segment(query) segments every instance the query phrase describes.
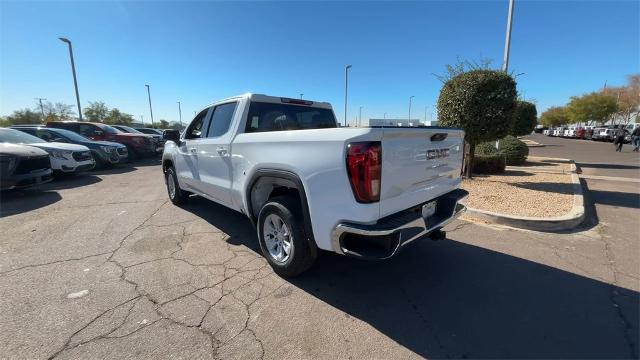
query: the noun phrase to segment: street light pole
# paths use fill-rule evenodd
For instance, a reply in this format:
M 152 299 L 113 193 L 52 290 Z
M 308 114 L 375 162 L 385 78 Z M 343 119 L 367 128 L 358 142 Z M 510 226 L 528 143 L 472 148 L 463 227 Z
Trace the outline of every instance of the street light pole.
M 144 125 L 144 120 L 143 115 L 140 115 L 141 123 L 142 123 L 142 127 L 146 127 Z
M 411 111 L 412 99 L 416 96 L 410 96 L 409 99 L 409 111 L 408 122 L 412 121 L 411 120 Z
M 151 120 L 152 128 L 154 128 L 154 122 L 152 108 L 150 94 L 150 87 L 149 85 L 145 85 L 147 89 L 148 95 L 149 104 L 150 110 Z
M 507 72 L 508 70 L 509 57 L 511 37 L 512 24 L 512 20 L 515 0 L 509 0 L 509 4 L 508 17 L 506 35 L 504 53 L 502 71 Z
M 181 105 L 180 101 L 176 102 L 178 103 L 179 111 L 179 118 L 180 126 L 182 127 L 181 109 Z
M 36 98 L 34 99 L 39 101 L 39 104 L 41 111 L 43 119 L 44 121 L 45 115 L 44 113 L 42 101 L 44 100 L 48 100 L 45 98 Z
M 75 66 L 72 47 L 72 44 L 70 40 L 66 38 L 61 37 L 58 39 L 66 43 L 67 43 L 69 52 L 72 71 L 74 83 L 76 98 L 78 110 L 79 118 L 80 121 L 83 121 L 82 115 L 82 111 L 80 103 L 79 92 L 78 88 L 77 81 Z
M 386 120 L 386 113 L 387 115 L 386 111 L 383 115 L 383 119 Z
M 344 114 L 344 118 L 345 124 L 343 125 L 347 126 L 347 114 L 348 94 L 348 70 L 353 66 L 351 65 L 346 65 L 345 68 L 345 102 L 344 107 L 345 105 Z
M 424 119 L 426 125 L 427 117 L 427 110 L 428 106 L 425 106 L 425 110 Z
M 362 110 L 363 106 L 359 106 L 359 113 L 358 122 L 357 126 L 361 126 L 361 122 L 362 118 L 361 113 L 362 115 Z
M 300 94 L 300 99 L 303 99 L 303 95 L 305 94 L 301 93 Z

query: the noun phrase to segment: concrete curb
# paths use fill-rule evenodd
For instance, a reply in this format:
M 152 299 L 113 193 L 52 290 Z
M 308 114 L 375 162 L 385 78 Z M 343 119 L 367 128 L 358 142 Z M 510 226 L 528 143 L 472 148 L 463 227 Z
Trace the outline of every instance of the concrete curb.
M 568 160 L 571 164 L 570 168 L 571 172 L 572 188 L 574 194 L 572 209 L 565 215 L 558 217 L 541 218 L 527 217 L 521 217 L 503 214 L 467 207 L 466 215 L 488 221 L 492 223 L 536 231 L 551 232 L 570 230 L 575 228 L 581 224 L 584 220 L 586 215 L 582 185 L 576 172 L 576 166 L 574 161 L 569 159 L 561 159 Z

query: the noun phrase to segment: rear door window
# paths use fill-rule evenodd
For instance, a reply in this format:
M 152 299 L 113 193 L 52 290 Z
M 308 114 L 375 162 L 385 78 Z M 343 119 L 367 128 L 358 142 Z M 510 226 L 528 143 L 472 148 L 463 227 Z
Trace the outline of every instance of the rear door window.
M 280 131 L 327 128 L 333 128 L 337 127 L 336 121 L 333 113 L 331 109 L 320 108 L 314 107 L 288 104 L 252 102 L 249 109 L 248 119 L 245 132 L 249 133 L 254 132 Z
M 209 123 L 209 127 L 207 135 L 209 138 L 222 136 L 228 132 L 231 123 L 237 106 L 237 102 L 228 103 L 219 105 L 215 107 Z

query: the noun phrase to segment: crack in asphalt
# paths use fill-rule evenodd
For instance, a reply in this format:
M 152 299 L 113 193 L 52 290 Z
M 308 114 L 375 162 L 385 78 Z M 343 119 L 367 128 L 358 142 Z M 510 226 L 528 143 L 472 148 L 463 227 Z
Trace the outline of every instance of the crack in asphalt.
M 45 263 L 33 264 L 20 267 L 0 272 L 0 276 L 2 276 L 14 272 L 26 269 L 58 264 L 73 261 L 80 261 L 85 260 L 89 258 L 102 256 L 111 254 L 113 252 L 111 251 L 101 253 L 88 255 L 82 257 L 59 260 L 54 261 Z

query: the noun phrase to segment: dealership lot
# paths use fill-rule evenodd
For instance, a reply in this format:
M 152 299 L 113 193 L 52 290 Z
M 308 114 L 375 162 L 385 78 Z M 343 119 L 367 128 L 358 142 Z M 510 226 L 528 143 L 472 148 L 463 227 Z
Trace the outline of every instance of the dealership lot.
M 131 167 L 122 167 L 53 182 L 40 189 L 2 193 L 0 228 L 0 313 L 0 355 L 10 358 L 288 358 L 547 357 L 638 357 L 638 295 L 640 278 L 638 232 L 638 183 L 587 180 L 591 218 L 580 230 L 563 234 L 535 233 L 491 226 L 459 220 L 447 226 L 449 240 L 419 242 L 388 262 L 366 262 L 324 253 L 315 267 L 299 278 L 285 280 L 275 275 L 259 253 L 254 229 L 244 216 L 198 197 L 179 209 L 168 201 L 159 164 L 151 160 Z M 638 170 L 635 159 L 615 169 L 617 176 L 632 177 Z M 552 146 L 535 151 L 553 151 Z

